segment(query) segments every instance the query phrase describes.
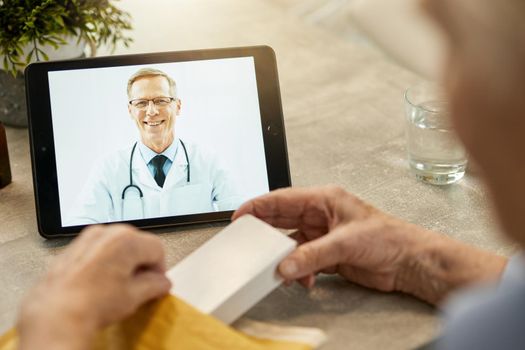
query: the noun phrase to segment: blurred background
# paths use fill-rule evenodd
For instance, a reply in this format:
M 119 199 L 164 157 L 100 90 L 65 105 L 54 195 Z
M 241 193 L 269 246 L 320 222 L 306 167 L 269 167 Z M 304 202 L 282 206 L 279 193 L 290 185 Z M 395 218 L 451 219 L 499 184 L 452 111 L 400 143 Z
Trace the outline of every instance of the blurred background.
M 304 21 L 328 31 L 337 37 L 357 43 L 379 51 L 388 59 L 395 61 L 407 68 L 428 78 L 435 78 L 439 76 L 439 70 L 440 62 L 443 56 L 443 41 L 440 32 L 426 16 L 420 7 L 420 0 L 267 0 L 278 6 L 284 11 L 297 17 Z

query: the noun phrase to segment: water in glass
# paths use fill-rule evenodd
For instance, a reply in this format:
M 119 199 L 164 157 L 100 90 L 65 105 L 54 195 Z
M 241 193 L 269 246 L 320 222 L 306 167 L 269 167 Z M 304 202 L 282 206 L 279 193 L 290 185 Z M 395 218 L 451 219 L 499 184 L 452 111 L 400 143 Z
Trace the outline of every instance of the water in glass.
M 444 102 L 438 101 L 427 101 L 407 110 L 409 120 L 408 127 L 408 143 L 409 163 L 411 168 L 418 178 L 426 182 L 438 185 L 443 185 L 453 183 L 462 178 L 465 172 L 467 161 L 466 153 L 464 149 L 453 130 L 447 117 L 442 114 L 445 109 Z

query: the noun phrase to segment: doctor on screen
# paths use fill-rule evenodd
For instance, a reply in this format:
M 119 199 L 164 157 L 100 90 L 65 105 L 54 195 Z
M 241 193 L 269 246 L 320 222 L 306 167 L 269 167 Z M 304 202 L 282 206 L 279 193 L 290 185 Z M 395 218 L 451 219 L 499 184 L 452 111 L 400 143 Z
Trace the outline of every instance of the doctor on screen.
M 243 202 L 228 177 L 225 170 L 219 165 L 218 159 L 202 149 L 177 137 L 174 127 L 181 110 L 182 103 L 178 97 L 175 81 L 165 73 L 157 69 L 145 68 L 139 70 L 129 78 L 127 88 L 129 113 L 139 132 L 140 138 L 128 147 L 115 153 L 99 162 L 94 168 L 75 205 L 64 225 L 77 225 L 210 212 L 236 209 Z

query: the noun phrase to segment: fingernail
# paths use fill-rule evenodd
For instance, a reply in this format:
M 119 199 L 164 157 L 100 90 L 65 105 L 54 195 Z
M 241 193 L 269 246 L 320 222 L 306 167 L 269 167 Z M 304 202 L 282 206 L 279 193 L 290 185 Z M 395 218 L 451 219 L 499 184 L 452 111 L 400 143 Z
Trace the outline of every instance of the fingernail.
M 281 271 L 283 274 L 283 275 L 291 277 L 295 275 L 297 273 L 298 269 L 298 267 L 295 261 L 291 260 L 287 260 L 289 261 L 284 261 L 281 265 Z

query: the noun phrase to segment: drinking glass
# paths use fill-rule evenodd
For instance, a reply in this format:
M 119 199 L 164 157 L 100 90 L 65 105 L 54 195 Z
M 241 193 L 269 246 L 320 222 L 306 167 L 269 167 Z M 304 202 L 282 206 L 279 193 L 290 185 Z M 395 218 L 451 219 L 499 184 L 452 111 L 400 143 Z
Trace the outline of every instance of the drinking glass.
M 453 183 L 459 180 L 464 176 L 467 163 L 466 153 L 453 128 L 448 111 L 448 103 L 439 86 L 429 83 L 423 83 L 408 89 L 405 93 L 406 131 L 409 167 L 417 178 L 427 183 L 438 185 L 445 185 Z

